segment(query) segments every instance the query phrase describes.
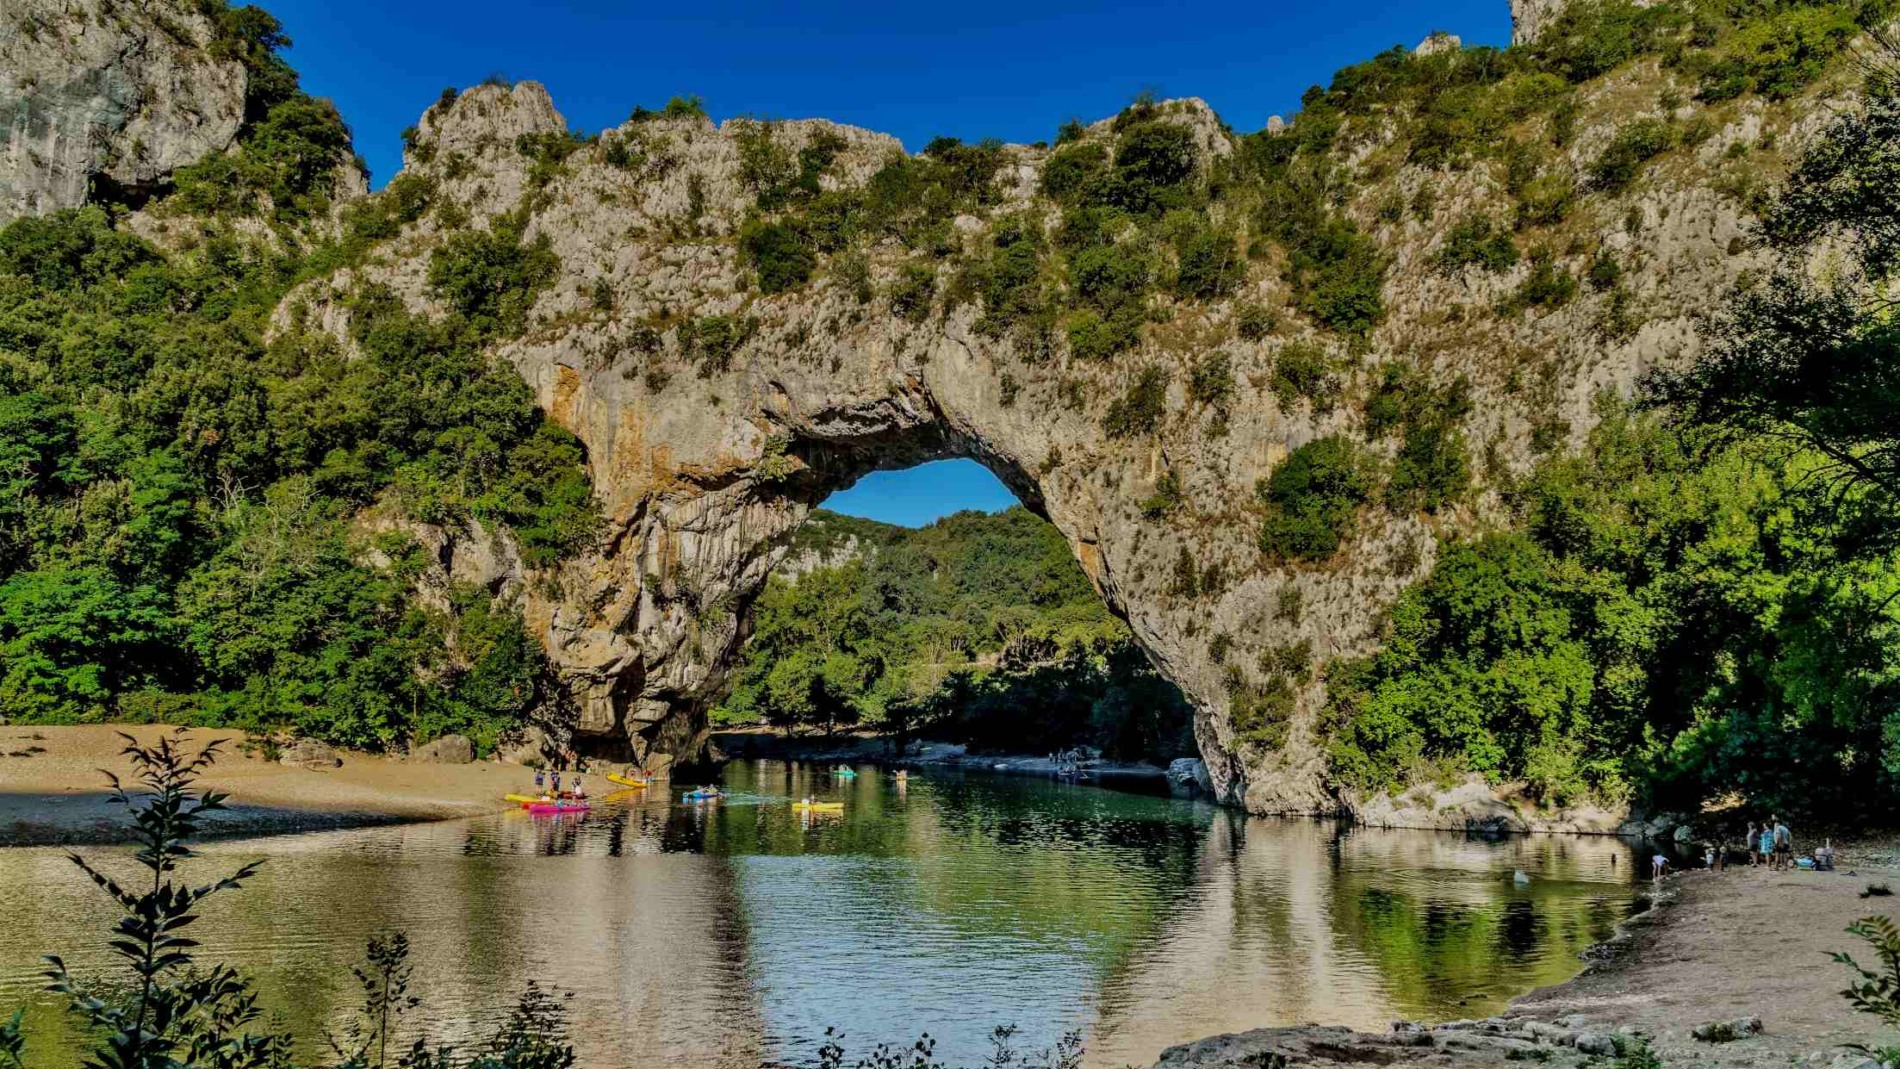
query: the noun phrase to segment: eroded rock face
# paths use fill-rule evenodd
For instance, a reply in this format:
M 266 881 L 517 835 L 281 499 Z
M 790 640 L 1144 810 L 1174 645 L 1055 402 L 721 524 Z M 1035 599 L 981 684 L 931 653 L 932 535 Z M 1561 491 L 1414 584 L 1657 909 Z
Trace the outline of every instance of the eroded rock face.
M 1385 320 L 1360 348 L 1301 324 L 1253 341 L 1234 327 L 1243 304 L 1284 305 L 1285 281 L 1257 268 L 1237 295 L 1210 303 L 1170 302 L 1137 350 L 1108 361 L 1029 353 L 977 329 L 978 302 L 936 301 L 927 315 L 903 316 L 829 260 L 802 288 L 762 296 L 734 238 L 756 197 L 742 174 L 742 144 L 760 131 L 743 121 L 651 117 L 608 132 L 538 179 L 521 139 L 562 132 L 563 122 L 538 84 L 479 87 L 429 110 L 409 171 L 436 179 L 442 201 L 490 212 L 526 210 L 530 240 L 546 234 L 563 267 L 534 309 L 535 327 L 502 347 L 552 417 L 584 441 L 608 532 L 593 552 L 519 585 L 527 620 L 570 686 L 578 740 L 594 750 L 686 756 L 702 745 L 705 716 L 744 637 L 747 610 L 814 505 L 867 472 L 956 455 L 981 461 L 1065 535 L 1085 572 L 1155 662 L 1193 701 L 1207 784 L 1217 797 L 1257 812 L 1333 811 L 1317 723 L 1323 685 L 1302 687 L 1284 735 L 1265 745 L 1235 727 L 1235 685 L 1257 676 L 1263 656 L 1305 645 L 1313 665 L 1372 649 L 1379 617 L 1401 589 L 1431 568 L 1438 533 L 1476 524 L 1499 510 L 1489 479 L 1530 467 L 1535 429 L 1545 448 L 1581 440 L 1600 390 L 1628 392 L 1645 368 L 1693 355 L 1696 314 L 1754 259 L 1739 243 L 1741 208 L 1704 186 L 1659 180 L 1643 194 L 1579 206 L 1567 268 L 1581 275 L 1592 247 L 1622 255 L 1641 324 L 1614 338 L 1601 329 L 1606 296 L 1588 294 L 1553 312 L 1494 313 L 1532 268 L 1446 274 L 1432 260 L 1449 222 L 1502 202 L 1490 174 L 1401 168 L 1345 208 L 1389 253 Z M 1363 434 L 1360 407 L 1276 400 L 1269 379 L 1278 352 L 1293 344 L 1321 345 L 1362 385 L 1383 360 L 1404 360 L 1440 381 L 1466 376 L 1475 405 L 1464 427 L 1481 487 L 1473 505 L 1433 517 L 1366 509 L 1348 546 L 1324 564 L 1287 567 L 1261 557 L 1254 487 L 1295 447 L 1329 433 Z M 349 309 L 338 297 L 365 282 L 386 286 L 417 310 L 441 312 L 425 281 L 441 226 L 432 213 L 361 268 L 307 286 L 289 298 L 307 321 L 347 339 Z M 820 180 L 825 189 L 863 184 L 902 149 L 893 138 L 819 121 L 774 123 L 768 136 L 792 155 L 823 134 L 842 146 Z M 1048 150 L 1008 146 L 996 204 L 953 222 L 957 242 L 977 250 L 995 219 L 1022 213 L 1054 225 L 1055 208 L 1036 194 Z M 1166 415 L 1154 432 L 1115 437 L 1104 428 L 1107 408 L 1148 367 L 1166 375 Z M 1163 119 L 1189 127 L 1203 170 L 1235 146 L 1210 110 L 1194 99 L 1161 106 Z M 1224 413 L 1189 396 L 1190 369 L 1215 350 L 1230 360 L 1236 392 Z M 870 291 L 886 295 L 905 266 L 928 262 L 888 240 L 868 250 Z M 1439 218 L 1381 221 L 1375 203 L 1430 187 Z M 1731 141 L 1758 136 L 1759 117 L 1748 114 L 1688 154 L 1712 166 Z M 1611 133 L 1585 121 L 1568 152 L 1579 171 Z M 1177 508 L 1143 509 L 1166 474 L 1181 486 Z M 708 344 L 696 323 L 732 328 L 731 345 Z M 935 261 L 937 293 L 952 288 L 954 262 Z M 1112 138 L 1105 122 L 1084 136 Z
M 232 146 L 243 123 L 247 74 L 239 61 L 211 56 L 212 23 L 188 5 L 145 5 L 92 0 L 10 0 L 0 12 L 0 225 L 15 217 L 80 206 L 100 179 L 132 195 L 153 188 L 174 170 Z
M 1512 35 L 1511 42 L 1514 46 L 1534 41 L 1543 28 L 1556 18 L 1565 5 L 1566 0 L 1511 0 Z

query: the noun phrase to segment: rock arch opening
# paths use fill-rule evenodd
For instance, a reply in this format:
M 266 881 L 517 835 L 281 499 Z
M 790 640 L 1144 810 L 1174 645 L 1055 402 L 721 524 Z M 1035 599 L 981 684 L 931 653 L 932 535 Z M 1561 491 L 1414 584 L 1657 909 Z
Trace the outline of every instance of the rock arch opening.
M 929 463 L 905 470 L 919 478 L 875 480 L 898 492 L 865 511 L 910 519 L 901 525 L 818 507 L 800 527 L 752 608 L 725 694 L 712 710 L 713 728 L 747 732 L 766 726 L 829 736 L 839 730 L 870 730 L 895 747 L 966 747 L 973 752 L 1046 754 L 1076 750 L 1118 761 L 1166 762 L 1196 754 L 1191 705 L 1179 689 L 1156 671 L 1130 631 L 1087 578 L 1063 535 L 977 464 Z

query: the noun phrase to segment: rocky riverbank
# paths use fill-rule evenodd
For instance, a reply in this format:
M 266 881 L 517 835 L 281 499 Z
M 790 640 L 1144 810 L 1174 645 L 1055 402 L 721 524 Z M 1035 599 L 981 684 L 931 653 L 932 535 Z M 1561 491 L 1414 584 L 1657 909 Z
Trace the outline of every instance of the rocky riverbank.
M 1850 974 L 1828 955 L 1847 950 L 1865 962 L 1874 955 L 1843 929 L 1857 918 L 1875 914 L 1900 917 L 1894 898 L 1861 897 L 1870 883 L 1885 882 L 1900 872 L 1891 850 L 1873 847 L 1850 852 L 1837 873 L 1774 872 L 1753 868 L 1689 872 L 1660 881 L 1648 895 L 1648 907 L 1620 925 L 1616 937 L 1587 951 L 1585 969 L 1572 980 L 1519 997 L 1499 1017 L 1434 1024 L 1400 1021 L 1383 1034 L 1313 1024 L 1222 1035 L 1170 1048 L 1155 1069 L 1236 1069 L 1308 1064 L 1487 1066 L 1528 1061 L 1569 1068 L 1621 1057 L 1644 1045 L 1665 1065 L 1695 1065 L 1749 1069 L 1792 1065 L 1836 1069 L 1880 1069 L 1864 1049 L 1900 1045 L 1900 1033 L 1851 1008 L 1839 993 Z

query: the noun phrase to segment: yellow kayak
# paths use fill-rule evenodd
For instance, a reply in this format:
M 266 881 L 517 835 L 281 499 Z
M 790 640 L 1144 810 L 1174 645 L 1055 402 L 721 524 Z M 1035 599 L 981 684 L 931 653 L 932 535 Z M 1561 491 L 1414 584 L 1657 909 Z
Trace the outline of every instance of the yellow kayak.
M 531 803 L 536 803 L 545 800 L 540 796 L 535 796 L 510 793 L 503 796 L 505 800 L 511 802 L 525 805 Z
M 844 809 L 844 802 L 812 802 L 796 801 L 792 806 L 795 811 L 818 812 L 837 812 L 842 813 Z
M 607 773 L 605 778 L 612 782 L 631 788 L 643 788 L 649 786 L 650 780 L 644 779 L 636 779 L 615 773 Z

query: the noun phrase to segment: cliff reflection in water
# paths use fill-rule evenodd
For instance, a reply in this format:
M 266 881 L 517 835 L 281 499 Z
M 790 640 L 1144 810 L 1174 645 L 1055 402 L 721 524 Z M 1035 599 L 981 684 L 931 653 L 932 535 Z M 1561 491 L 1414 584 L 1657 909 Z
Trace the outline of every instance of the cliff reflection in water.
M 992 1025 L 1017 1022 L 1025 1045 L 1041 1047 L 1072 1026 L 1087 1030 L 1092 1064 L 1148 1063 L 1164 1046 L 1220 1031 L 1311 1020 L 1382 1028 L 1393 1017 L 1466 1017 L 1492 1011 L 1517 992 L 1569 976 L 1584 945 L 1605 935 L 1626 908 L 1631 857 L 1625 844 L 1603 839 L 1474 840 L 1454 835 L 1349 829 L 1326 822 L 1257 820 L 1194 803 L 1014 777 L 917 775 L 905 792 L 871 769 L 851 782 L 806 767 L 765 762 L 728 768 L 729 802 L 693 808 L 633 794 L 614 797 L 581 821 L 510 814 L 470 821 L 207 844 L 212 864 L 268 858 L 250 889 L 214 902 L 202 927 L 208 957 L 235 963 L 259 979 L 266 1007 L 320 1054 L 325 1032 L 341 1029 L 358 997 L 349 971 L 371 932 L 407 929 L 431 1034 L 465 1043 L 484 1037 L 530 976 L 569 991 L 582 1065 L 756 1066 L 763 1060 L 810 1061 L 827 1025 L 841 1029 L 853 1050 L 930 1031 L 952 1064 L 980 1061 Z M 81 975 L 100 966 L 97 893 L 55 850 L 0 851 L 0 950 L 0 1008 L 31 998 L 32 1067 L 72 1064 L 71 1038 L 56 1005 L 37 992 L 38 954 L 60 951 Z M 843 798 L 844 817 L 800 818 L 785 801 L 807 795 Z M 1515 868 L 1535 877 L 1528 887 L 1511 883 Z

